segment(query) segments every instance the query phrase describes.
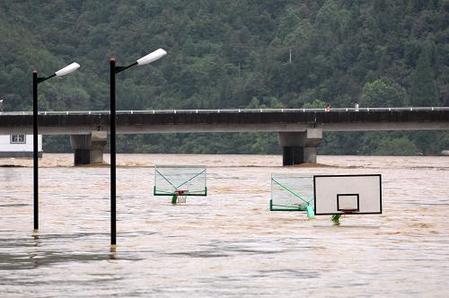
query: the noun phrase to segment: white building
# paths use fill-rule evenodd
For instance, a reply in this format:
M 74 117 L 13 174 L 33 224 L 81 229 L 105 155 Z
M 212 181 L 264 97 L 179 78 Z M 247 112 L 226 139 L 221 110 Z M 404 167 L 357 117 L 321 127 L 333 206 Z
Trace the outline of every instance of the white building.
M 0 135 L 0 157 L 33 157 L 33 135 L 17 134 L 11 135 Z M 43 156 L 42 155 L 42 135 L 38 135 L 38 147 L 39 157 Z

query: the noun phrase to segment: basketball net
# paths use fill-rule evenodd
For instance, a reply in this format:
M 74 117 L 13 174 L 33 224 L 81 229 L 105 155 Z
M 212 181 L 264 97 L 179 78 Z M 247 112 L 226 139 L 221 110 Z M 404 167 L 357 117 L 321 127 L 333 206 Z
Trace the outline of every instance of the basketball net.
M 175 191 L 176 199 L 176 203 L 186 203 L 187 191 L 185 190 L 177 190 Z

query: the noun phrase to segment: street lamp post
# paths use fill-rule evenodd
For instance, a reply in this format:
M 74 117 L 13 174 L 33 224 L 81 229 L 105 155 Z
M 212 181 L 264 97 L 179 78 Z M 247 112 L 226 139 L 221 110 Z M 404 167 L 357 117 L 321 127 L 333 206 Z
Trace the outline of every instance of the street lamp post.
M 110 198 L 111 208 L 111 249 L 115 251 L 116 245 L 116 74 L 136 65 L 143 65 L 148 64 L 160 59 L 168 53 L 164 49 L 159 49 L 137 60 L 133 63 L 127 66 L 116 66 L 116 62 L 115 58 L 110 58 L 110 172 L 110 192 L 111 200 Z
M 53 74 L 47 77 L 38 77 L 38 74 L 36 70 L 33 71 L 33 132 L 33 213 L 34 231 L 37 232 L 39 228 L 39 201 L 38 196 L 39 192 L 38 181 L 38 84 L 43 82 L 51 78 L 56 77 L 60 77 L 71 73 L 81 66 L 75 62 L 57 71 Z

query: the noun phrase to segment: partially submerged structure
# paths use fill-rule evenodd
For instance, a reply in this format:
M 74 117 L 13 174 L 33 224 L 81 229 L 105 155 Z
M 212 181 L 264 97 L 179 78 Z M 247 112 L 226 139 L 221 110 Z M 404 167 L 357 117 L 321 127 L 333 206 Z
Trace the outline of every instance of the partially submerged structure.
M 33 157 L 33 135 L 19 134 L 12 134 L 10 135 L 0 135 L 0 157 Z M 39 157 L 42 157 L 42 135 L 38 135 L 38 147 Z

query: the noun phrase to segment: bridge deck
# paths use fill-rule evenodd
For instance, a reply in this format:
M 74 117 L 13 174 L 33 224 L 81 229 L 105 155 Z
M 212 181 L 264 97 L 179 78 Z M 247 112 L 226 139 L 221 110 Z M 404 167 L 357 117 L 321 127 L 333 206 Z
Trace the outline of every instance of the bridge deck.
M 362 108 L 358 109 L 350 108 L 335 108 L 328 113 L 322 109 L 230 109 L 210 110 L 200 109 L 178 110 L 137 110 L 117 111 L 117 132 L 125 134 L 149 133 L 190 132 L 251 132 L 260 131 L 271 132 L 294 131 L 303 131 L 309 128 L 321 128 L 325 131 L 353 131 L 406 130 L 449 130 L 449 107 L 412 107 L 410 108 Z M 41 111 L 39 115 L 39 132 L 45 134 L 87 134 L 93 131 L 109 131 L 109 111 Z M 0 134 L 21 133 L 32 133 L 32 112 L 1 112 L 0 117 Z

